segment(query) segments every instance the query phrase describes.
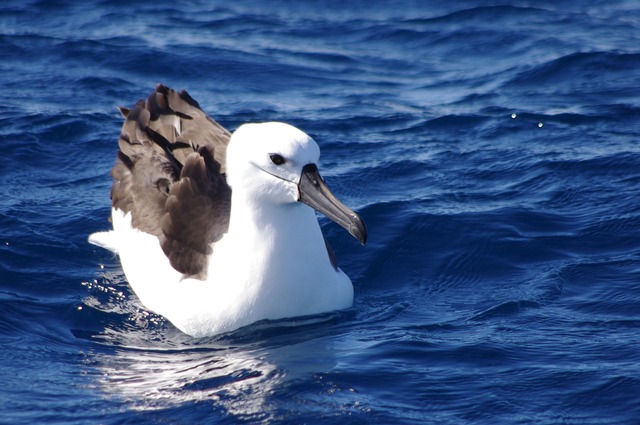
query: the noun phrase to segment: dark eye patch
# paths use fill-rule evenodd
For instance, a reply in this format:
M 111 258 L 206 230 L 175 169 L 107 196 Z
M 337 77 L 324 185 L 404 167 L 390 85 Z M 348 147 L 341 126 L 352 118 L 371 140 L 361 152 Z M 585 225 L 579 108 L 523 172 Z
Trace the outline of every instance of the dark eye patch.
M 281 155 L 277 154 L 274 153 L 269 155 L 272 163 L 278 166 L 283 164 L 286 162 L 284 158 Z

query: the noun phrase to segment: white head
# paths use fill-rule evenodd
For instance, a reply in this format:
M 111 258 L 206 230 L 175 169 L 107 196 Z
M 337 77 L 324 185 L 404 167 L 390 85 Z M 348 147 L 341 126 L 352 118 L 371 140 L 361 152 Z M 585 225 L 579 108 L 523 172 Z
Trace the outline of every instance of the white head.
M 227 182 L 232 187 L 233 197 L 240 196 L 254 205 L 283 204 L 305 204 L 322 213 L 346 229 L 364 244 L 366 240 L 366 228 L 359 216 L 345 206 L 331 193 L 318 171 L 317 165 L 320 154 L 319 147 L 312 138 L 300 130 L 288 124 L 276 122 L 257 124 L 245 124 L 238 128 L 232 136 L 227 149 L 226 165 L 227 169 Z
M 299 195 L 297 186 L 304 166 L 311 163 L 317 164 L 320 153 L 317 143 L 308 135 L 295 127 L 288 124 L 277 122 L 269 122 L 257 124 L 244 124 L 233 133 L 227 151 L 227 181 L 234 191 L 238 190 L 249 193 L 253 198 L 263 198 L 275 203 L 292 203 L 298 201 Z

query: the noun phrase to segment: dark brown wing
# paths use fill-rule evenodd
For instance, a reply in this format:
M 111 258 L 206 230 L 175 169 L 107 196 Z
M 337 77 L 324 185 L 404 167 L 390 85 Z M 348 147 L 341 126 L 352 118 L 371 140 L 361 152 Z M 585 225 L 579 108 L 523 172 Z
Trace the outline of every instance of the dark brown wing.
M 141 100 L 131 109 L 120 108 L 126 119 L 121 132 L 116 163 L 112 171 L 114 181 L 111 191 L 112 207 L 132 214 L 132 224 L 135 228 L 158 237 L 162 248 L 174 268 L 187 276 L 206 279 L 206 271 L 212 243 L 218 241 L 228 230 L 231 190 L 227 184 L 224 173 L 226 149 L 230 136 L 229 132 L 205 114 L 196 102 L 184 91 L 179 93 L 159 84 L 146 102 Z

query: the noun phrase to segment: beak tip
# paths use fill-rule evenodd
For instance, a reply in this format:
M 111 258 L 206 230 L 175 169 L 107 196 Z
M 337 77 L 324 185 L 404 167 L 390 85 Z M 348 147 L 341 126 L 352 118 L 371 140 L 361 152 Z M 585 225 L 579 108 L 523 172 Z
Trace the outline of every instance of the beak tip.
M 367 237 L 366 230 L 364 233 L 360 233 L 357 237 L 357 238 L 361 243 L 362 246 L 365 246 L 367 241 Z
M 367 230 L 366 226 L 364 222 L 358 215 L 354 213 L 352 217 L 354 223 L 351 227 L 350 232 L 353 236 L 361 242 L 362 246 L 366 245 L 367 239 Z

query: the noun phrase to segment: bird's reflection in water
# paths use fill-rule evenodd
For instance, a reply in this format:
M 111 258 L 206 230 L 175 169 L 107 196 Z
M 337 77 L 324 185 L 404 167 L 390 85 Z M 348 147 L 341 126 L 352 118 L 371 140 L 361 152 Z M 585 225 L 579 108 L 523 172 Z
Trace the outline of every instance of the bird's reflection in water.
M 308 332 L 323 326 L 317 322 L 337 317 L 324 315 L 320 318 L 257 324 L 229 335 L 203 340 L 190 338 L 169 326 L 155 326 L 156 330 L 132 325 L 120 330 L 108 329 L 92 338 L 101 342 L 89 356 L 91 368 L 96 375 L 97 386 L 107 397 L 119 399 L 132 409 L 145 410 L 162 409 L 187 403 L 208 401 L 223 409 L 231 415 L 259 419 L 268 419 L 271 412 L 278 409 L 270 397 L 290 384 L 315 374 L 333 370 L 336 362 L 328 332 Z

